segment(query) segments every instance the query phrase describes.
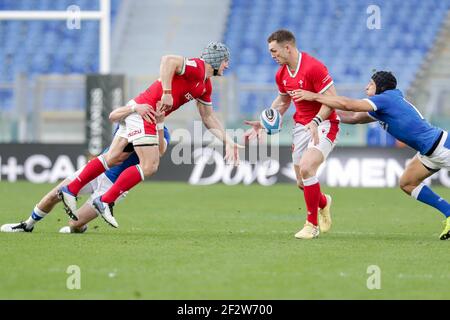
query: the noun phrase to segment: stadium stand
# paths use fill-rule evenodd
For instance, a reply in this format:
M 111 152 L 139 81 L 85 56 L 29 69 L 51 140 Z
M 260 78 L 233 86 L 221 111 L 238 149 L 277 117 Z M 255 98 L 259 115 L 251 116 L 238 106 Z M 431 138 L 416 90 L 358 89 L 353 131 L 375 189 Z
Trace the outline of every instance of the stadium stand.
M 124 17 L 123 21 L 117 21 L 118 24 L 123 23 L 123 30 L 119 24 L 116 37 L 123 36 L 118 42 L 122 48 L 139 48 L 139 50 L 113 50 L 112 69 L 113 73 L 123 73 L 140 76 L 158 74 L 161 55 L 174 53 L 190 57 L 198 56 L 209 41 L 219 41 L 223 37 L 230 0 L 213 1 L 209 0 L 182 1 L 176 0 L 152 1 L 136 1 L 126 1 L 122 9 L 127 9 L 130 13 Z
M 65 21 L 0 21 L 0 39 L 2 39 L 2 49 L 0 53 L 0 82 L 11 82 L 18 73 L 24 72 L 30 75 L 49 73 L 67 74 L 72 73 L 89 73 L 98 71 L 98 37 L 99 23 L 94 21 L 83 21 L 81 29 L 67 29 Z M 1 0 L 0 5 L 0 10 L 65 10 L 72 5 L 77 5 L 82 10 L 99 10 L 99 1 L 81 0 L 62 0 L 58 1 L 42 0 Z M 111 5 L 112 20 L 113 22 L 121 0 L 112 0 Z

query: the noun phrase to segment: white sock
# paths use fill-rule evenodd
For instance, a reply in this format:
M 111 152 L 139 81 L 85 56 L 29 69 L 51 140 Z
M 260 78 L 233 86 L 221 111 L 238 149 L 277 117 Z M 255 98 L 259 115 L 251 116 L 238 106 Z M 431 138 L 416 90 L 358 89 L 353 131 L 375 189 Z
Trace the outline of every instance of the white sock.
M 48 213 L 45 212 L 39 209 L 36 205 L 33 210 L 32 214 L 30 216 L 25 222 L 27 225 L 27 229 L 31 229 L 34 225 L 37 222 L 43 219 Z

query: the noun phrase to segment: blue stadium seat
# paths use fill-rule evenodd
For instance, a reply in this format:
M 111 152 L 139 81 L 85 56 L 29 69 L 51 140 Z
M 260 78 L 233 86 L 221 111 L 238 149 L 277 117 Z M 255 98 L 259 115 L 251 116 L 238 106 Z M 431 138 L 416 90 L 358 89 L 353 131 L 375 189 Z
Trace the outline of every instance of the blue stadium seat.
M 98 72 L 98 34 L 99 26 L 98 22 L 83 21 L 81 30 L 71 30 L 67 28 L 65 21 L 0 21 L 0 37 L 1 41 L 0 60 L 0 82 L 11 82 L 17 73 L 23 72 L 33 75 L 45 73 L 87 73 Z M 71 5 L 77 5 L 82 10 L 99 10 L 99 1 L 85 0 L 0 0 L 0 10 L 65 10 Z M 112 23 L 113 24 L 122 0 L 111 0 Z M 3 96 L 1 101 L 0 108 L 12 104 L 12 96 Z

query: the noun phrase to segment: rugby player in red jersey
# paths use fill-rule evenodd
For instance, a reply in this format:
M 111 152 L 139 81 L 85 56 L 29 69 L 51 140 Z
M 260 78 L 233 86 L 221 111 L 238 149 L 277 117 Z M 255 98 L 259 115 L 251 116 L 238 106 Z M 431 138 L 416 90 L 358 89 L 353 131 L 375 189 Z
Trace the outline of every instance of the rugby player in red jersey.
M 116 165 L 124 148 L 129 142 L 133 143 L 135 151 L 139 158 L 139 164 L 128 168 L 122 172 L 115 183 L 106 193 L 94 200 L 93 204 L 96 209 L 111 226 L 118 228 L 118 224 L 113 215 L 113 204 L 119 196 L 156 172 L 159 164 L 159 158 L 157 128 L 154 118 L 156 103 L 161 100 L 163 113 L 167 116 L 191 100 L 197 100 L 197 107 L 203 123 L 226 147 L 225 159 L 230 162 L 238 163 L 238 146 L 226 134 L 223 126 L 216 116 L 213 110 L 211 97 L 212 93 L 211 76 L 221 76 L 228 67 L 230 54 L 228 49 L 224 44 L 217 42 L 211 42 L 204 50 L 200 58 L 187 59 L 181 56 L 169 55 L 162 57 L 160 67 L 160 78 L 156 81 L 145 91 L 128 103 L 129 113 L 123 122 L 107 153 L 90 161 L 79 175 L 66 187 L 60 189 L 60 195 L 70 216 L 76 219 L 76 197 L 81 188 L 109 168 Z M 143 112 L 141 108 L 137 109 L 137 105 L 144 105 L 148 107 Z
M 293 132 L 292 156 L 298 185 L 303 191 L 307 209 L 307 220 L 303 228 L 294 235 L 298 239 L 311 239 L 319 236 L 320 231 L 327 232 L 331 226 L 331 217 L 330 212 L 331 196 L 322 194 L 316 173 L 319 167 L 326 159 L 336 144 L 336 139 L 339 129 L 339 121 L 335 111 L 320 103 L 307 101 L 294 101 L 296 109 L 294 116 L 295 125 Z M 336 95 L 335 87 L 326 67 L 318 60 L 307 53 L 299 51 L 296 46 L 295 36 L 289 30 L 278 30 L 268 37 L 268 46 L 272 57 L 280 66 L 275 78 L 279 94 L 272 104 L 271 108 L 276 109 L 283 115 L 291 105 L 293 91 L 300 89 L 306 90 L 327 95 Z M 259 121 L 245 121 L 253 127 L 245 134 L 250 140 L 258 135 L 262 128 Z

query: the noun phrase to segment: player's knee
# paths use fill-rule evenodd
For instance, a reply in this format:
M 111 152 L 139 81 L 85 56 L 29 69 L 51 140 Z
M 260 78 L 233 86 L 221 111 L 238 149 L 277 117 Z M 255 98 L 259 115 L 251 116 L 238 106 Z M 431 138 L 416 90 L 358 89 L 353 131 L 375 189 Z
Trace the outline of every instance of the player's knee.
M 141 165 L 141 168 L 143 172 L 146 177 L 153 175 L 158 169 L 158 163 L 156 162 L 152 162 L 154 163 L 148 163 Z
M 307 164 L 303 164 L 301 167 L 300 172 L 303 179 L 312 177 L 313 176 L 316 174 L 315 170 L 316 169 L 311 166 Z
M 416 186 L 415 184 L 410 181 L 406 179 L 400 179 L 399 185 L 400 185 L 401 190 L 402 190 L 406 193 L 410 195 Z
M 123 152 L 116 158 L 116 162 L 120 162 L 115 165 L 117 165 L 123 163 L 128 158 L 130 154 L 128 153 Z
M 106 164 L 107 164 L 109 168 L 111 168 L 122 163 L 123 161 L 120 156 L 120 154 L 116 155 L 110 154 L 112 155 L 107 155 L 105 156 Z

